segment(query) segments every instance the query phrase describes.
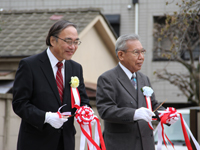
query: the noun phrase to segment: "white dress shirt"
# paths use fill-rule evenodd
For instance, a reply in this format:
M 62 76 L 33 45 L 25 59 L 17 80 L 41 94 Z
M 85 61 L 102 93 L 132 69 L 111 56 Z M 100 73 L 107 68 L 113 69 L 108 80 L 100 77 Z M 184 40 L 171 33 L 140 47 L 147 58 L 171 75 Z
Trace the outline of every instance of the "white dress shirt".
M 136 77 L 136 73 L 135 72 L 132 74 L 130 70 L 129 70 L 119 62 L 119 65 L 128 77 L 130 79 L 131 81 L 131 79 L 134 73 L 135 77 Z

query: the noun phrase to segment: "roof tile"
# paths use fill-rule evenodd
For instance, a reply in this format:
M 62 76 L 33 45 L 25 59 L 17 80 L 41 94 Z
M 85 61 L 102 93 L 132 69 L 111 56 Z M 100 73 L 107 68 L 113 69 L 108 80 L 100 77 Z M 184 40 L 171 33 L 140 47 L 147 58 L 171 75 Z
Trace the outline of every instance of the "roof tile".
M 99 9 L 94 9 L 92 8 L 88 9 L 82 8 L 84 9 L 67 9 L 45 10 L 32 10 L 20 11 L 22 10 L 16 11 L 17 10 L 9 11 L 4 11 L 0 12 L 0 30 L 1 28 L 0 35 L 0 57 L 10 57 L 28 56 L 39 53 L 47 47 L 45 43 L 46 38 L 49 28 L 58 20 L 53 20 L 49 19 L 54 15 L 63 16 L 62 19 L 68 20 L 78 25 L 78 32 L 80 33 L 97 15 L 101 14 Z

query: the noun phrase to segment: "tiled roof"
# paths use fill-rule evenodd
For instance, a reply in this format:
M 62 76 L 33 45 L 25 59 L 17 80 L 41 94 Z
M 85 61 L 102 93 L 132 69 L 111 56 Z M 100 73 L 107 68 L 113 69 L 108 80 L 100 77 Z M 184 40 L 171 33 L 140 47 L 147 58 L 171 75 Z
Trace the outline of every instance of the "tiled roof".
M 19 57 L 28 56 L 39 53 L 47 48 L 45 40 L 49 29 L 53 24 L 53 23 L 57 21 L 56 18 L 62 17 L 62 19 L 68 20 L 76 24 L 77 24 L 79 34 L 97 15 L 101 14 L 99 9 L 94 9 L 68 9 L 62 10 L 58 9 L 54 10 L 49 10 L 15 11 L 4 11 L 0 12 L 0 57 Z M 53 20 L 49 18 L 53 18 Z

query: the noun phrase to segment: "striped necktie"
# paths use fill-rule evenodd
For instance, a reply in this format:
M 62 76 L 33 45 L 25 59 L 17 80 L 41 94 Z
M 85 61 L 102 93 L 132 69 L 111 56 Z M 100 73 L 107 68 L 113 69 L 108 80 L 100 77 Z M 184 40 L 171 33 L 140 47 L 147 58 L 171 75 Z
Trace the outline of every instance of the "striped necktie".
M 136 90 L 137 90 L 137 85 L 136 74 L 134 72 L 131 78 L 131 81 Z
M 62 66 L 63 68 L 63 63 L 62 62 L 58 62 L 56 66 L 58 67 L 58 69 L 56 75 L 56 81 L 57 85 L 60 98 L 62 104 L 63 100 L 63 77 L 61 72 Z

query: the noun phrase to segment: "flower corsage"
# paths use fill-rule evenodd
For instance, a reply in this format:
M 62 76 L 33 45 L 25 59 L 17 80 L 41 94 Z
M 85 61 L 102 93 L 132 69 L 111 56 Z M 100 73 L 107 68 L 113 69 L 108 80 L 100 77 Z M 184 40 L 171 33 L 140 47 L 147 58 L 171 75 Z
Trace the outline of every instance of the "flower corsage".
M 79 85 L 79 80 L 77 76 L 72 76 L 71 79 L 70 83 L 71 89 L 71 104 L 72 108 L 76 107 L 77 109 L 77 106 L 80 106 L 81 101 L 79 92 L 77 88 Z
M 143 95 L 148 96 L 152 96 L 153 92 L 152 88 L 147 86 L 145 86 L 142 88 L 141 89 L 143 93 Z
M 79 85 L 79 80 L 77 76 L 72 77 L 74 76 L 71 77 L 70 86 L 73 88 L 77 88 Z

